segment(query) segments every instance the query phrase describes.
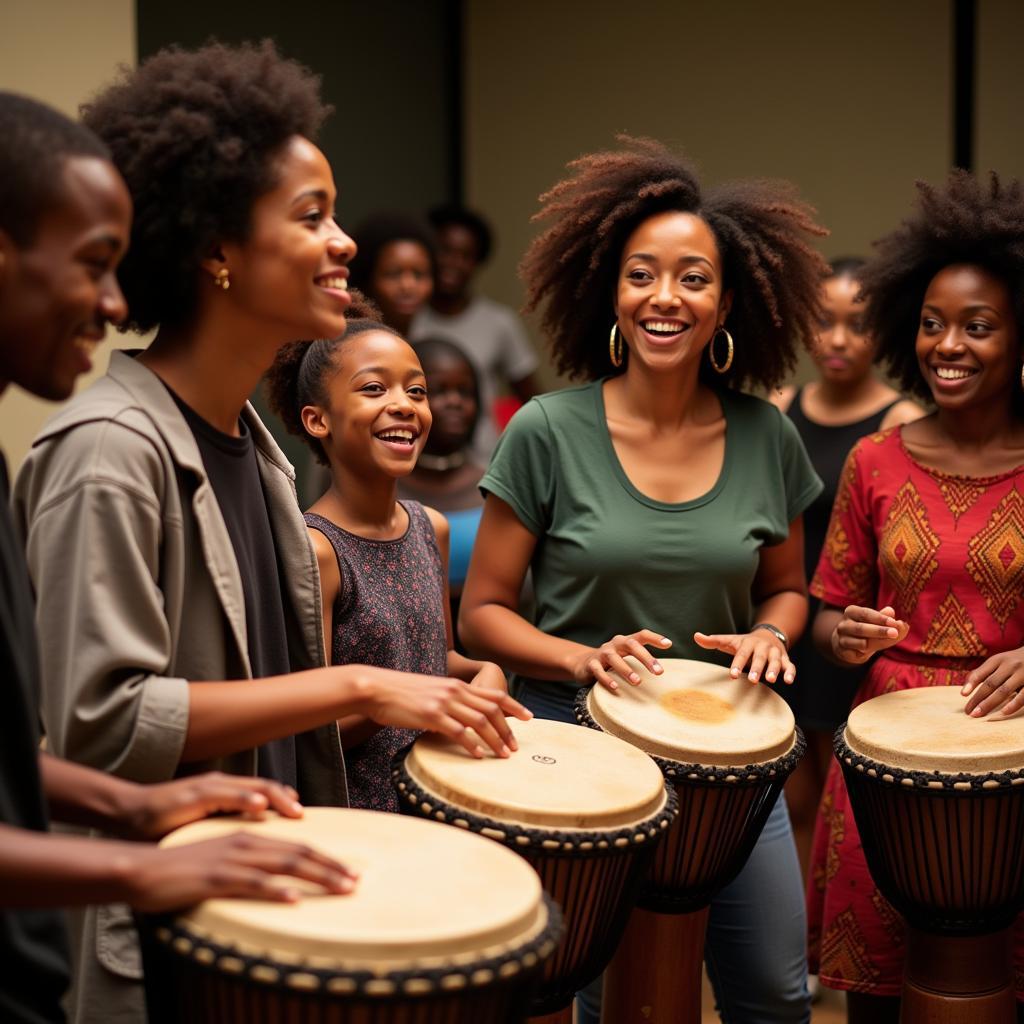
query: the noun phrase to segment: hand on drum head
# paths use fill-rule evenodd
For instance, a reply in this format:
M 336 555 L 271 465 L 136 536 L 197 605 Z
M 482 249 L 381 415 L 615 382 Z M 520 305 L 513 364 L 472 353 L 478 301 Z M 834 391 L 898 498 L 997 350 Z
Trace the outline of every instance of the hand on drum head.
M 471 686 L 458 679 L 376 669 L 366 680 L 370 693 L 359 710 L 380 724 L 438 732 L 458 742 L 475 757 L 483 757 L 488 747 L 499 757 L 508 757 L 516 745 L 506 715 L 525 721 L 533 717 L 531 712 L 516 701 L 502 689 Z
M 785 684 L 790 684 L 795 680 L 796 669 L 788 656 L 785 646 L 777 636 L 765 629 L 759 629 L 749 633 L 708 635 L 698 632 L 694 634 L 694 640 L 702 648 L 721 651 L 734 656 L 729 670 L 732 678 L 736 679 L 746 670 L 748 679 L 753 683 L 759 683 L 763 672 L 765 682 L 775 684 L 781 671 Z
M 669 639 L 648 629 L 643 629 L 628 635 L 617 635 L 599 647 L 584 649 L 572 666 L 572 677 L 582 685 L 593 680 L 615 692 L 620 686 L 612 672 L 633 685 L 640 685 L 641 678 L 624 659 L 627 655 L 633 656 L 654 674 L 661 674 L 663 669 L 654 656 L 646 649 L 648 645 L 666 649 L 672 645 Z
M 329 893 L 345 894 L 354 890 L 357 875 L 335 860 L 309 847 L 241 831 L 224 837 L 165 849 L 144 845 L 126 855 L 127 902 L 137 909 L 148 912 L 176 910 L 214 897 L 234 897 L 295 903 L 301 896 L 300 888 L 290 884 L 280 876 L 287 876 L 313 883 Z
M 965 696 L 969 696 L 965 706 L 965 712 L 973 717 L 982 717 L 999 708 L 1001 718 L 1010 716 L 1024 708 L 1024 647 L 994 655 L 969 674 L 961 692 Z
M 877 652 L 889 648 L 902 641 L 908 633 L 909 624 L 895 618 L 895 611 L 890 605 L 878 610 L 852 605 L 846 607 L 832 634 L 831 643 L 833 654 L 838 660 L 857 665 L 865 662 Z
M 219 771 L 152 785 L 132 785 L 125 790 L 118 816 L 121 826 L 118 833 L 128 838 L 147 840 L 158 839 L 177 828 L 217 813 L 239 813 L 261 818 L 268 809 L 287 817 L 302 817 L 303 809 L 293 788 L 268 779 L 228 775 Z

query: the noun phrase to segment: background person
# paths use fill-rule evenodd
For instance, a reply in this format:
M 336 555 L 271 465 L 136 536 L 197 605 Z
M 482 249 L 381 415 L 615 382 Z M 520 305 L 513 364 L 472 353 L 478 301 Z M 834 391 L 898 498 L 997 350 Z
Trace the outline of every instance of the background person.
M 431 337 L 443 338 L 458 346 L 473 363 L 479 381 L 481 414 L 474 438 L 473 448 L 478 461 L 486 466 L 500 432 L 495 417 L 495 402 L 507 389 L 522 403 L 541 391 L 535 375 L 539 362 L 515 311 L 473 291 L 473 278 L 490 256 L 493 240 L 491 229 L 479 214 L 460 206 L 446 205 L 432 209 L 428 217 L 437 237 L 437 269 L 435 285 L 429 304 L 424 305 L 414 316 L 409 335 L 414 342 Z
M 865 331 L 858 273 L 865 262 L 859 258 L 834 259 L 822 287 L 822 317 L 810 351 L 819 378 L 800 388 L 786 387 L 771 398 L 793 421 L 815 469 L 826 486 L 804 513 L 804 564 L 809 575 L 817 566 L 846 456 L 859 438 L 923 415 L 921 409 L 873 374 L 874 341 Z M 818 805 L 831 761 L 834 730 L 845 720 L 863 672 L 854 670 L 841 674 L 816 651 L 808 632 L 792 648 L 791 657 L 800 670 L 793 686 L 780 691 L 790 704 L 808 742 L 808 749 L 787 781 L 785 791 L 805 884 Z M 817 612 L 817 600 L 811 599 L 811 617 Z

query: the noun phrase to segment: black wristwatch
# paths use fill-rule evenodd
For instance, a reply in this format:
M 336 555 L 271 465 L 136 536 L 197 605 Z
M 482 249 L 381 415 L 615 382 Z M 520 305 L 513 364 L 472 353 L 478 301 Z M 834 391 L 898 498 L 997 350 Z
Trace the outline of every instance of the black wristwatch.
M 771 623 L 761 622 L 752 626 L 750 632 L 760 629 L 766 630 L 773 634 L 783 645 L 788 652 L 789 642 L 787 635 L 780 629 Z

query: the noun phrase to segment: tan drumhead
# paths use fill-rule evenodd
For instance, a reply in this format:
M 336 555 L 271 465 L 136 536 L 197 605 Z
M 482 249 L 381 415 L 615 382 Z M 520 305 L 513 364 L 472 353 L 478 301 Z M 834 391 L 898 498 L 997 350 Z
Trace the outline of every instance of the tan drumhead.
M 278 904 L 249 900 L 209 899 L 178 919 L 197 936 L 284 963 L 301 962 L 311 967 L 394 971 L 406 965 L 479 959 L 518 946 L 539 934 L 548 922 L 538 876 L 526 862 L 498 843 L 433 822 L 378 812 L 307 807 L 303 818 L 294 820 L 271 816 L 263 823 L 221 818 L 194 823 L 169 835 L 161 845 L 172 846 L 221 836 L 243 828 L 253 833 L 308 844 L 356 868 L 362 877 L 351 895 L 309 894 L 297 904 Z
M 434 734 L 417 739 L 404 765 L 415 783 L 442 801 L 481 816 L 511 823 L 554 828 L 592 830 L 632 825 L 658 812 L 665 804 L 664 778 L 655 763 L 640 751 L 615 738 L 571 724 L 537 719 L 513 723 L 519 750 L 506 760 L 492 756 L 476 760 L 456 744 Z
M 956 686 L 940 686 L 897 691 L 879 696 L 858 706 L 850 713 L 844 736 L 849 747 L 855 752 L 897 769 L 981 774 L 1024 768 L 1024 716 L 1002 720 L 995 718 L 972 718 L 963 713 L 966 700 Z
M 588 710 L 600 728 L 637 746 L 653 755 L 685 763 L 694 763 L 716 767 L 739 767 L 773 760 L 787 753 L 795 742 L 794 715 L 786 702 L 767 685 L 753 684 L 744 678 L 733 680 L 725 668 L 695 660 L 659 659 L 665 673 L 655 676 L 630 656 L 627 660 L 641 677 L 640 686 L 623 682 L 616 693 L 596 684 L 588 695 Z

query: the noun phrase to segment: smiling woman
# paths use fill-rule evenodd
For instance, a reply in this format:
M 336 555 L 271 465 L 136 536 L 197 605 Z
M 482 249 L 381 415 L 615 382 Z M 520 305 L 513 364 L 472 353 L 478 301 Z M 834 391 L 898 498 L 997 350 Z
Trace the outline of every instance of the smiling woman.
M 578 686 L 618 687 L 640 681 L 624 659 L 631 654 L 658 675 L 657 651 L 722 664 L 753 682 L 790 683 L 796 673 L 786 648 L 803 630 L 807 607 L 802 562 L 802 513 L 821 488 L 790 421 L 740 388 L 779 384 L 818 320 L 818 286 L 825 269 L 809 240 L 822 230 L 786 183 L 737 183 L 704 193 L 690 165 L 654 141 L 626 139 L 620 151 L 587 155 L 570 165 L 570 175 L 540 198 L 547 229 L 530 245 L 521 265 L 530 307 L 543 306 L 542 321 L 560 370 L 587 383 L 532 400 L 512 419 L 480 484 L 487 497 L 460 612 L 460 632 L 467 647 L 512 666 L 521 699 L 539 715 L 573 722 L 572 703 Z M 723 1016 L 731 1021 L 803 1022 L 808 1011 L 800 882 L 785 805 L 780 800 L 744 871 L 711 907 L 708 965 Z M 529 568 L 538 608 L 530 623 L 519 612 L 519 593 Z M 596 1021 L 595 992 L 589 990 L 581 1008 L 581 1021 Z M 657 951 L 666 978 L 679 976 L 677 963 Z
M 134 780 L 159 781 L 213 766 L 236 774 L 259 774 L 291 786 L 310 804 L 344 805 L 348 799 L 337 719 L 354 713 L 381 725 L 435 729 L 459 739 L 472 753 L 507 751 L 512 738 L 505 715 L 526 715 L 503 691 L 469 688 L 451 677 L 386 671 L 351 662 L 325 667 L 324 634 L 313 550 L 295 498 L 294 472 L 246 400 L 281 347 L 302 337 L 337 337 L 346 327 L 348 265 L 355 246 L 334 220 L 335 185 L 329 165 L 313 140 L 327 110 L 320 101 L 317 79 L 266 44 L 162 51 L 100 95 L 86 111 L 86 121 L 107 145 L 135 203 L 130 247 L 119 273 L 134 329 L 158 328 L 157 338 L 141 356 L 115 352 L 108 374 L 59 413 L 38 438 L 17 482 L 15 502 L 38 601 L 46 732 L 52 751 Z M 144 1019 L 135 929 L 126 907 L 104 907 L 77 921 L 79 955 L 72 999 L 79 1022 Z
M 1012 713 L 1024 706 L 1024 648 L 1012 648 L 1024 634 L 1024 414 L 1021 344 L 1024 316 L 1024 192 L 1019 182 L 981 181 L 958 171 L 941 187 L 919 186 L 920 202 L 915 214 L 879 243 L 878 254 L 862 271 L 865 327 L 878 339 L 878 354 L 906 390 L 934 402 L 935 413 L 860 441 L 848 458 L 812 591 L 824 602 L 813 627 L 821 653 L 844 665 L 869 665 L 854 701 L 857 705 L 884 692 L 936 685 L 960 687 L 968 714 Z M 815 835 L 809 901 L 811 952 L 824 984 L 849 991 L 851 1021 L 896 1021 L 903 970 L 904 943 L 894 941 L 893 914 L 869 875 L 841 772 L 833 760 Z M 1024 942 L 1015 949 L 1018 978 L 1024 962 Z

